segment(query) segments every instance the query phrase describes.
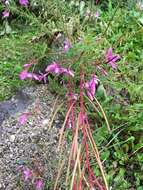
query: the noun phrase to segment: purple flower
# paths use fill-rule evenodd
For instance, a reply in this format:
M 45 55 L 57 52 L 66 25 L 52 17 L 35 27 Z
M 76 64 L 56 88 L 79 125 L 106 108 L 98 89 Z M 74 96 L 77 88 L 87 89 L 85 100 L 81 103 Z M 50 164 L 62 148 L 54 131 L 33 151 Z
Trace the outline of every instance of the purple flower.
M 64 43 L 64 51 L 66 52 L 71 48 L 71 44 L 70 44 L 69 40 L 65 40 Z
M 46 72 L 51 73 L 60 74 L 60 69 L 61 69 L 60 65 L 54 62 L 53 64 L 47 66 L 46 71 L 45 69 Z
M 74 77 L 74 74 L 72 70 L 65 68 L 61 68 L 61 74 L 68 75 L 72 77 Z
M 44 183 L 42 179 L 38 179 L 35 181 L 35 185 L 36 189 L 40 190 L 43 189 L 44 185 Z
M 19 124 L 24 125 L 25 125 L 28 119 L 31 114 L 32 113 L 27 112 L 29 113 L 23 113 L 20 115 L 18 120 Z
M 24 181 L 26 181 L 32 177 L 32 171 L 28 168 L 27 168 L 23 170 L 23 173 Z
M 27 6 L 29 2 L 28 0 L 19 0 L 20 5 L 25 6 Z
M 27 78 L 35 80 L 40 81 L 40 78 L 41 76 L 37 74 L 33 73 L 27 73 Z
M 42 79 L 40 79 L 41 75 L 40 75 L 33 73 L 28 72 L 26 68 L 25 70 L 22 71 L 19 75 L 20 80 L 24 80 L 28 78 L 31 79 L 39 81 Z M 27 65 L 28 65 L 28 64 L 27 63 Z
M 30 63 L 26 63 L 28 64 L 24 64 L 23 67 L 26 69 L 28 69 L 34 64 Z
M 3 10 L 2 16 L 3 14 L 3 18 L 8 18 L 10 14 L 11 13 L 7 10 L 5 10 L 4 12 Z
M 28 70 L 30 67 L 37 64 L 37 61 L 35 60 L 31 60 L 31 62 L 29 63 L 24 64 L 23 67 Z
M 95 75 L 93 75 L 90 81 L 89 81 L 84 84 L 84 88 L 86 89 L 88 97 L 93 101 L 96 89 L 98 82 L 97 76 Z
M 117 67 L 117 66 L 116 62 L 120 59 L 120 55 L 116 54 L 114 55 L 111 46 L 107 51 L 105 56 L 106 58 L 107 64 L 108 64 L 114 69 L 118 68 Z
M 27 78 L 27 74 L 28 74 L 27 70 L 24 70 L 19 74 L 20 80 L 25 80 Z
M 58 64 L 54 62 L 53 64 L 47 66 L 46 70 L 44 70 L 48 73 L 62 74 L 67 75 L 74 77 L 74 74 L 72 70 L 65 68 L 62 67 Z

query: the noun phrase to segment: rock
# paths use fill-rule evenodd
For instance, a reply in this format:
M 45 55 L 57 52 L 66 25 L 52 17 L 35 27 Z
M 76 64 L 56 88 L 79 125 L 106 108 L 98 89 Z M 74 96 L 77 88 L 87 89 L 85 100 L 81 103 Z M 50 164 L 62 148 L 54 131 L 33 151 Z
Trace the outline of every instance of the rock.
M 44 119 L 42 122 L 42 124 L 45 125 L 43 126 L 48 125 L 49 121 L 49 119 Z
M 27 88 L 19 90 L 16 95 L 11 98 L 11 99 L 6 101 L 0 102 L 0 125 L 1 125 L 3 121 L 11 116 L 15 116 L 20 112 L 24 112 L 24 111 L 28 106 L 31 102 L 32 104 L 33 97 L 34 97 L 32 93 L 29 93 L 32 91 L 33 93 L 33 87 L 29 87 L 29 89 Z
M 13 142 L 15 141 L 15 135 L 11 135 L 10 137 L 10 141 Z
M 0 126 L 0 183 L 2 187 L 0 189 L 4 190 L 25 189 L 27 184 L 23 182 L 20 171 L 19 167 L 27 167 L 33 170 L 33 172 L 37 172 L 36 168 L 40 168 L 40 177 L 48 181 L 51 181 L 55 179 L 55 174 L 57 170 L 57 166 L 59 155 L 57 152 L 58 143 L 59 135 L 59 129 L 55 127 L 58 123 L 59 126 L 59 120 L 58 118 L 51 130 L 45 130 L 45 127 L 49 124 L 51 113 L 51 107 L 53 106 L 55 98 L 51 93 L 49 93 L 46 85 L 38 85 L 38 86 L 23 91 L 27 94 L 28 97 L 21 95 L 15 99 L 15 96 L 10 100 L 16 105 L 19 101 L 22 102 L 19 107 L 12 106 L 14 110 L 8 112 L 9 116 L 5 119 L 3 121 Z M 30 116 L 30 122 L 28 121 L 24 126 L 20 126 L 17 121 L 19 112 L 20 111 L 35 113 Z M 34 108 L 37 107 L 37 103 L 38 101 L 39 110 L 37 113 Z M 26 100 L 29 96 L 30 98 L 29 102 L 32 103 L 26 103 Z M 32 189 L 28 185 L 27 189 Z M 20 180 L 21 186 L 18 186 Z M 19 100 L 22 98 L 23 100 Z

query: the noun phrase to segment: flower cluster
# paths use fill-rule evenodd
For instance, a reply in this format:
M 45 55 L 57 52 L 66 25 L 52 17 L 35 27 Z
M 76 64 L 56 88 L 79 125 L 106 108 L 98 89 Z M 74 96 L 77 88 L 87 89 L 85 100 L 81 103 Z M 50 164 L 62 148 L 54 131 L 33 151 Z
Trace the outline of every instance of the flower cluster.
M 2 18 L 8 18 L 10 16 L 10 12 L 8 6 L 10 2 L 9 0 L 3 0 L 3 3 L 5 7 L 3 12 L 2 13 Z M 22 6 L 27 6 L 29 2 L 29 0 L 19 0 L 19 4 Z
M 63 75 L 74 77 L 74 72 L 71 70 L 67 68 L 62 67 L 57 63 L 55 62 L 47 66 L 46 70 L 45 68 L 45 72 L 44 74 L 42 73 L 38 74 L 29 72 L 29 68 L 34 64 L 26 64 L 22 67 L 24 67 L 24 69 L 19 75 L 20 79 L 23 80 L 27 79 L 31 79 L 39 81 L 43 81 L 42 80 L 46 81 L 46 76 L 50 73 L 54 74 Z
M 18 167 L 18 170 L 21 171 L 21 172 L 24 182 L 27 182 L 31 180 L 36 189 L 37 190 L 42 190 L 44 187 L 44 183 L 43 179 L 38 177 L 38 178 L 34 176 L 33 171 L 27 167 L 23 166 Z
M 23 65 L 24 69 L 20 74 L 19 76 L 21 80 L 30 79 L 36 80 L 38 81 L 42 81 L 42 80 L 46 83 L 47 80 L 46 79 L 48 74 L 51 73 L 57 75 L 63 75 L 67 76 L 74 77 L 74 73 L 71 69 L 62 67 L 59 63 L 55 62 L 49 64 L 45 70 L 45 72 L 44 73 L 40 73 L 38 74 L 29 72 L 29 68 L 34 64 L 32 63 Z M 83 85 L 86 91 L 88 97 L 93 101 L 99 80 L 95 74 L 93 74 L 90 80 L 84 83 Z M 116 61 L 120 60 L 120 55 L 116 54 L 113 54 L 113 51 L 111 47 L 107 50 L 107 51 L 105 55 L 106 64 L 110 65 L 113 68 L 111 69 L 116 69 L 117 67 Z M 71 48 L 71 44 L 70 44 L 69 40 L 66 39 L 63 45 L 65 53 L 66 52 Z M 104 68 L 101 67 L 103 66 L 97 65 L 97 69 L 102 75 L 107 76 L 108 74 Z
M 24 70 L 19 74 L 20 80 L 24 80 L 28 78 L 28 79 L 32 79 L 35 80 L 40 81 L 40 75 L 38 74 L 33 73 L 29 72 L 30 67 L 34 65 L 36 63 L 34 62 L 32 63 L 26 64 L 23 66 Z
M 58 64 L 54 62 L 54 63 L 51 64 L 47 66 L 46 71 L 45 69 L 46 73 L 48 73 L 61 74 L 69 76 L 74 77 L 74 72 L 72 70 L 65 68 L 62 67 Z

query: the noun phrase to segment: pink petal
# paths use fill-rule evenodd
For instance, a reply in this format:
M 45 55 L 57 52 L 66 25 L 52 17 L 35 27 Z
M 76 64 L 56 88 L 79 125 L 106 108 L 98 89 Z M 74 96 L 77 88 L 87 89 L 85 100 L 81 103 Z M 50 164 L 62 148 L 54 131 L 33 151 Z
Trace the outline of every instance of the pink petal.
M 114 69 L 118 68 L 117 67 L 117 66 L 116 62 L 120 59 L 120 55 L 117 54 L 113 55 L 112 48 L 110 47 L 107 52 L 105 56 L 107 63 L 108 64 Z
M 97 19 L 100 15 L 99 11 L 96 11 L 95 16 Z
M 65 40 L 64 43 L 64 51 L 66 52 L 71 48 L 71 44 L 70 44 L 69 40 Z
M 40 81 L 40 76 L 42 76 L 34 73 L 27 72 L 26 68 L 25 70 L 22 71 L 19 76 L 20 78 L 20 80 L 24 80 L 28 78 L 30 79 L 34 79 L 35 80 Z
M 48 72 L 56 72 L 54 71 L 59 72 L 60 67 L 59 64 L 58 64 L 54 62 L 53 64 L 48 65 L 45 71 Z
M 24 181 L 26 181 L 32 177 L 32 171 L 28 168 L 26 168 L 23 172 Z
M 22 113 L 19 117 L 18 122 L 20 123 L 18 124 L 25 125 L 27 123 L 28 119 L 31 114 L 32 113 Z
M 27 1 L 29 0 L 19 0 L 20 5 L 25 6 L 27 6 L 29 2 Z
M 91 95 L 90 91 L 87 91 L 87 94 L 90 100 L 93 101 L 93 98 L 94 100 L 92 93 Z
M 24 64 L 23 67 L 26 68 L 30 68 L 32 66 L 31 62 L 30 64 Z
M 27 76 L 27 78 L 33 79 L 39 81 L 40 81 L 40 75 L 33 73 L 28 73 Z
M 108 64 L 114 69 L 118 68 L 117 67 L 117 64 L 112 61 L 111 60 Z
M 68 75 L 74 77 L 74 74 L 72 70 L 65 68 L 61 67 L 59 64 L 55 63 L 52 64 L 47 66 L 46 70 L 44 71 L 57 74 L 61 74 Z
M 87 92 L 88 97 L 93 101 L 96 89 L 96 85 L 98 84 L 98 80 L 96 76 L 97 75 L 93 75 L 90 81 L 86 82 L 84 85 L 85 88 Z
M 53 72 L 56 74 L 60 74 L 61 73 L 61 69 L 58 67 L 57 66 Z
M 24 70 L 19 74 L 20 80 L 25 80 L 26 79 L 28 74 L 27 70 Z
M 3 14 L 3 18 L 8 18 L 10 16 L 10 12 L 8 10 L 4 10 L 6 11 L 3 11 L 2 16 Z
M 68 75 L 74 77 L 74 72 L 72 70 L 65 68 L 61 68 L 61 73 L 65 75 Z
M 36 189 L 40 190 L 43 189 L 44 185 L 44 183 L 42 179 L 39 179 L 35 181 L 35 185 Z
M 95 67 L 97 68 L 102 75 L 107 76 L 108 74 L 105 69 L 104 69 L 100 66 Z
M 106 55 L 106 60 L 108 63 L 111 59 L 112 60 L 113 57 L 112 48 L 110 47 L 107 52 Z

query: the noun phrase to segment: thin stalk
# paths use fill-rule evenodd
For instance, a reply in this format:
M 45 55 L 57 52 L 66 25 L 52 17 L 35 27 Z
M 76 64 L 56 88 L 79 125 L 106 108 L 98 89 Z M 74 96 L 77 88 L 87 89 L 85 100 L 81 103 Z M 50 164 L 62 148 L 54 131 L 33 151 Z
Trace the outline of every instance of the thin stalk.
M 102 113 L 106 122 L 107 128 L 109 132 L 110 133 L 111 133 L 111 129 L 107 118 L 104 110 L 103 109 L 103 108 L 95 96 L 94 98 L 95 100 L 101 110 Z
M 62 140 L 63 135 L 65 126 L 68 119 L 70 113 L 75 102 L 73 102 L 69 109 L 67 113 L 63 124 L 60 132 L 59 144 L 58 145 L 58 149 L 59 151 L 60 147 Z
M 74 181 L 76 173 L 77 167 L 78 164 L 81 151 L 81 145 L 80 145 L 78 150 L 77 155 L 76 161 L 74 167 L 73 173 L 72 174 L 72 178 L 70 186 L 70 189 L 68 190 L 72 190 L 73 188 Z
M 65 159 L 63 160 L 62 161 L 59 166 L 60 166 L 58 170 L 58 173 L 55 184 L 54 185 L 54 190 L 56 190 L 56 188 L 58 183 L 59 177 L 60 179 L 61 172 L 65 162 Z
M 102 165 L 102 161 L 101 163 L 99 152 L 97 147 L 92 136 L 92 134 L 90 130 L 90 129 L 89 125 L 88 127 L 85 127 L 87 134 L 88 137 L 91 145 L 93 149 L 94 153 L 96 159 L 101 172 L 103 179 L 105 184 L 106 190 L 109 190 L 108 184 L 106 179 L 104 170 Z
M 58 175 L 57 175 L 55 184 L 54 185 L 55 190 L 56 189 L 58 182 L 61 172 L 64 162 L 63 164 L 62 159 L 63 148 L 64 144 L 62 144 L 61 147 L 60 151 L 59 156 L 58 168 L 60 168 L 58 171 Z M 65 158 L 64 161 L 65 163 Z
M 53 114 L 52 118 L 49 124 L 49 128 L 48 126 L 49 130 L 50 130 L 54 121 L 55 118 L 59 110 L 60 110 L 64 103 L 62 102 L 57 108 Z M 54 108 L 53 107 L 53 109 L 54 109 Z M 53 110 L 52 109 L 52 111 L 53 111 Z
M 107 131 L 108 129 L 109 133 L 111 133 L 111 129 L 106 115 L 104 110 L 103 109 L 103 108 L 97 99 L 94 97 L 95 100 L 100 109 L 105 120 L 107 127 Z M 98 113 L 100 116 L 100 114 L 94 103 L 85 95 L 84 95 L 89 102 L 91 103 L 94 108 Z
M 69 158 L 67 171 L 66 180 L 66 185 L 67 187 L 69 174 L 70 169 L 70 165 L 72 157 L 73 157 L 74 160 L 76 156 L 76 152 L 75 152 L 77 149 L 78 145 L 75 146 L 75 142 L 78 143 L 77 140 L 78 135 L 77 137 L 79 126 L 78 121 L 79 123 L 79 116 L 77 120 L 76 130 L 73 140 L 71 149 Z

